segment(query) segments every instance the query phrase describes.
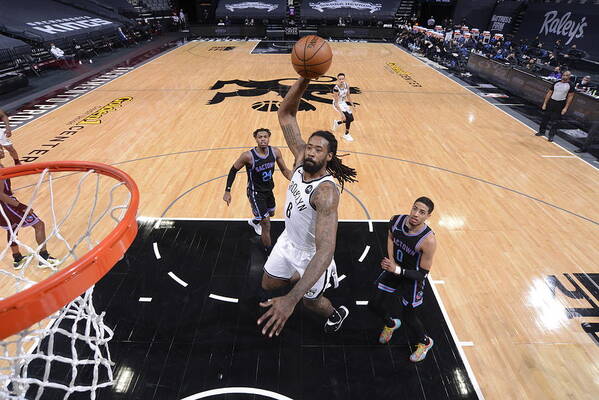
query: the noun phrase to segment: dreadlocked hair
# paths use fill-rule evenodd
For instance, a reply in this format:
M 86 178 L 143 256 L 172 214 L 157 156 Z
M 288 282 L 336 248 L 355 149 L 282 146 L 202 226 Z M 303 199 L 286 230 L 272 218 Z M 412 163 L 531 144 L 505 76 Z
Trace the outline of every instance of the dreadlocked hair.
M 358 182 L 355 178 L 358 175 L 355 169 L 343 164 L 341 158 L 337 154 L 338 141 L 331 132 L 319 130 L 321 131 L 316 131 L 309 137 L 316 136 L 320 136 L 328 141 L 328 151 L 332 153 L 332 159 L 327 162 L 326 169 L 332 176 L 338 180 L 342 191 L 346 182 Z

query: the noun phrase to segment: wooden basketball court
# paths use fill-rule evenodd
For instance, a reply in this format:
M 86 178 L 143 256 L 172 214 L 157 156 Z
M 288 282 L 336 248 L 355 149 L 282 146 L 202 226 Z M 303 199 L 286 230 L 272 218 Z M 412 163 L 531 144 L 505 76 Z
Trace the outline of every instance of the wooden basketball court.
M 343 162 L 357 169 L 359 182 L 348 186 L 341 198 L 340 220 L 386 220 L 394 214 L 408 212 L 414 199 L 425 194 L 437 204 L 430 223 L 437 235 L 438 249 L 430 279 L 455 333 L 454 340 L 465 356 L 482 394 L 486 399 L 595 399 L 599 391 L 599 245 L 599 171 L 560 147 L 534 136 L 528 127 L 392 44 L 331 43 L 335 55 L 329 76 L 344 72 L 356 93 L 351 96 L 359 105 L 352 131 L 355 142 L 340 142 L 340 153 L 348 153 Z M 130 174 L 141 188 L 140 217 L 229 219 L 250 217 L 250 210 L 245 195 L 245 176 L 238 174 L 230 208 L 222 200 L 225 176 L 239 153 L 255 144 L 251 132 L 261 126 L 273 130 L 271 145 L 281 147 L 288 166 L 293 162 L 278 126 L 276 111 L 282 87 L 291 85 L 296 76 L 290 64 L 289 55 L 250 54 L 256 42 L 190 42 L 16 130 L 13 139 L 20 156 L 44 148 L 37 161 L 84 160 L 113 164 Z M 313 83 L 298 119 L 304 136 L 317 129 L 329 129 L 336 114 L 330 104 L 332 80 L 325 77 Z M 114 106 L 55 147 L 40 147 L 109 103 Z M 280 207 L 286 188 L 283 176 L 277 172 L 275 193 Z

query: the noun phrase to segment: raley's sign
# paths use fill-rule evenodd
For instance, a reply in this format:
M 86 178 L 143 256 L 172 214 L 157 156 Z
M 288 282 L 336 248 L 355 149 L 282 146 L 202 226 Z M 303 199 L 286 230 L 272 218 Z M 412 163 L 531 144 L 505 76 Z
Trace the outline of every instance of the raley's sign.
M 586 21 L 586 17 L 582 17 L 579 21 L 569 19 L 572 17 L 572 13 L 568 12 L 559 17 L 558 11 L 554 10 L 545 13 L 545 18 L 538 34 L 547 35 L 551 33 L 557 35 L 567 37 L 566 45 L 570 44 L 574 38 L 580 38 L 584 36 L 584 28 L 589 25 Z
M 546 49 L 552 49 L 556 40 L 560 40 L 564 46 L 576 45 L 578 49 L 586 51 L 594 60 L 599 58 L 599 23 L 599 7 L 593 7 L 569 4 L 536 3 L 529 5 L 518 32 L 518 39 L 526 38 L 529 42 L 537 36 Z

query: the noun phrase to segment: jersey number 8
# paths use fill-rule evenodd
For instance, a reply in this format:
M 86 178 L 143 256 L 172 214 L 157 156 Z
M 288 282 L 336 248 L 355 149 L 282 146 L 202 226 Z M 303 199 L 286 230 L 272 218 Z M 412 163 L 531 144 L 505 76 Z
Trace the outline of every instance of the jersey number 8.
M 287 207 L 286 210 L 286 214 L 287 218 L 290 218 L 291 217 L 291 213 L 293 206 L 294 205 L 290 202 Z

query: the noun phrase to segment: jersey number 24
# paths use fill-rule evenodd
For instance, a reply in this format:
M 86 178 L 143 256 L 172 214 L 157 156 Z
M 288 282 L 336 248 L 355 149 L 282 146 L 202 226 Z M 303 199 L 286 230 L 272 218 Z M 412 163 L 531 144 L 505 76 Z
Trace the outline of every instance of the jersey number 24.
M 263 182 L 267 182 L 271 180 L 272 180 L 272 172 L 274 172 L 270 170 L 268 171 L 263 171 L 262 174 L 262 178 Z

